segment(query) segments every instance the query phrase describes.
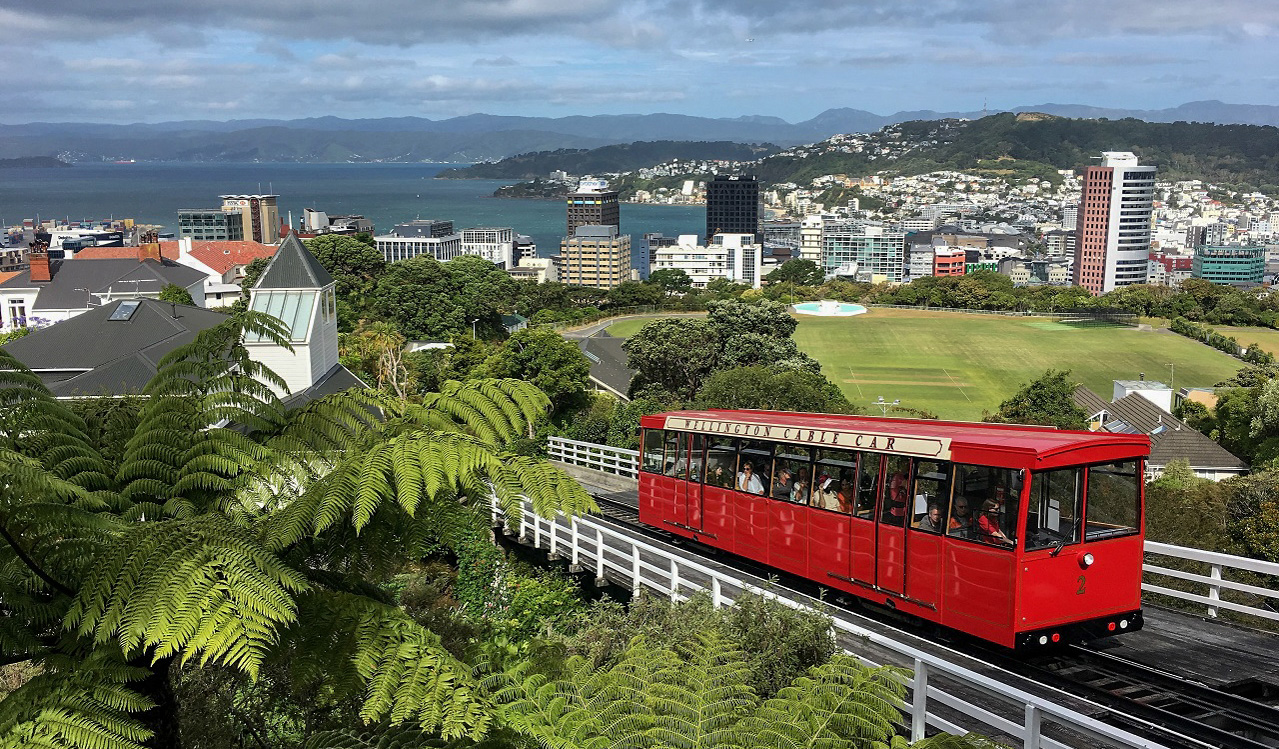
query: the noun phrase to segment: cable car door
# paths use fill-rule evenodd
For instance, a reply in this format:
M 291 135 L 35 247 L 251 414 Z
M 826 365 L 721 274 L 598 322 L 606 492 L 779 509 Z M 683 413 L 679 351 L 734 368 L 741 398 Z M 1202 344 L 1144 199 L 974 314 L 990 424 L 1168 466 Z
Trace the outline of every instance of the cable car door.
M 877 519 L 876 585 L 886 591 L 903 595 L 905 586 L 906 534 L 907 519 L 910 511 L 908 494 L 910 482 L 911 459 L 903 456 L 889 455 L 885 459 L 886 468 L 883 478 L 881 498 Z
M 686 480 L 683 485 L 682 502 L 682 512 L 677 512 L 677 521 L 690 529 L 701 530 L 703 526 L 702 489 L 703 474 L 705 469 L 705 458 L 706 436 L 699 434 L 690 434 L 691 445 L 688 449 Z

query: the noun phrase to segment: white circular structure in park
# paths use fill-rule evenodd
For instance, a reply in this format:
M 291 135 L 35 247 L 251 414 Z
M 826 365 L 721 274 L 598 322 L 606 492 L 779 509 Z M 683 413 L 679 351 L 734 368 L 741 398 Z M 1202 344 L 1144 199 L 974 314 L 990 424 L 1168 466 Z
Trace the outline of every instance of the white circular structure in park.
M 817 302 L 809 302 L 793 305 L 792 309 L 799 314 L 820 316 L 847 317 L 866 313 L 867 309 L 862 305 L 840 302 L 833 300 L 824 300 Z

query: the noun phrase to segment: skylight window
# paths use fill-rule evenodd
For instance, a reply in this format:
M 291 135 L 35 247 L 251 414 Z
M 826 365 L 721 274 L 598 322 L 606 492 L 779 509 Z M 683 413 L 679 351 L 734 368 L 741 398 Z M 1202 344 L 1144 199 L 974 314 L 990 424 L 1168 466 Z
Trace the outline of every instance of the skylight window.
M 114 311 L 108 316 L 108 321 L 129 321 L 141 304 L 141 300 L 126 300 L 120 302 Z

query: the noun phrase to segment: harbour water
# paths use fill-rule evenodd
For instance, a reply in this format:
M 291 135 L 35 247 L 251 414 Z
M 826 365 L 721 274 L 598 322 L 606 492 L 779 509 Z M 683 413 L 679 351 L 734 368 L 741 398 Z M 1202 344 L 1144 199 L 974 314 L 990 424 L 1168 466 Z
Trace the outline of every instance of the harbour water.
M 418 218 L 452 220 L 457 229 L 475 226 L 509 226 L 534 238 L 542 255 L 554 254 L 565 229 L 565 206 L 559 201 L 498 199 L 491 197 L 496 187 L 510 182 L 491 180 L 440 180 L 433 177 L 450 164 L 279 164 L 275 163 L 123 164 L 82 163 L 66 169 L 0 169 L 0 225 L 13 225 L 26 218 L 99 219 L 119 216 L 174 228 L 178 209 L 219 207 L 219 194 L 267 192 L 278 194 L 281 219 L 291 211 L 296 225 L 306 207 L 334 214 L 362 214 L 373 221 L 379 232 L 389 231 L 394 224 Z M 620 230 L 636 239 L 646 231 L 674 235 L 704 232 L 705 212 L 701 207 L 622 204 Z

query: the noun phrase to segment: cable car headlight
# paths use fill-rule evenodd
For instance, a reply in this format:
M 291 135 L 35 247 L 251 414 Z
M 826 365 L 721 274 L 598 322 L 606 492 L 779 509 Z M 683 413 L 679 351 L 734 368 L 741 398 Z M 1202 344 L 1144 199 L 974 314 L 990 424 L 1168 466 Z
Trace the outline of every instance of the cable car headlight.
M 1090 568 L 1095 561 L 1095 556 L 1091 553 L 1085 553 L 1080 556 L 1080 566 L 1085 569 Z

